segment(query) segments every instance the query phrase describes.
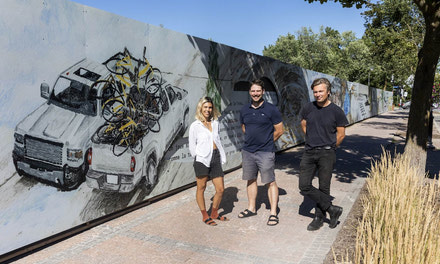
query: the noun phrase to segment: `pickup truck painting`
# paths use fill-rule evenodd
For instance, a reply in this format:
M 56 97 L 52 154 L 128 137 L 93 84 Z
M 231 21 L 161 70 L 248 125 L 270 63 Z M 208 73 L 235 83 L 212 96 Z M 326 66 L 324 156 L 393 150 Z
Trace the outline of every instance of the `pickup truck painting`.
M 160 119 L 156 121 L 150 117 L 149 123 L 150 129 L 140 137 L 134 136 L 135 141 L 133 145 L 126 141 L 123 136 L 117 135 L 113 135 L 113 131 L 118 130 L 123 132 L 129 125 L 132 121 L 128 118 L 123 119 L 122 125 L 116 126 L 111 122 L 109 122 L 96 131 L 92 138 L 92 145 L 88 160 L 89 160 L 90 170 L 86 177 L 86 181 L 88 186 L 99 190 L 126 193 L 131 191 L 141 182 L 143 182 L 143 187 L 149 192 L 157 182 L 158 178 L 158 166 L 164 155 L 178 135 L 182 135 L 185 131 L 187 127 L 189 109 L 187 99 L 187 91 L 171 85 L 167 85 L 159 92 L 160 96 Z M 137 123 L 138 129 L 142 130 L 142 121 Z M 130 133 L 136 133 L 135 130 Z M 156 132 L 160 129 L 160 133 Z
M 41 84 L 40 91 L 43 98 L 48 100 L 17 124 L 14 135 L 15 141 L 12 156 L 17 173 L 22 176 L 28 176 L 36 178 L 40 181 L 59 187 L 63 190 L 74 190 L 82 184 L 89 169 L 89 163 L 86 159 L 91 158 L 92 137 L 104 126 L 110 124 L 115 125 L 115 120 L 122 116 L 118 113 L 126 110 L 128 103 L 135 104 L 136 109 L 128 107 L 129 115 L 124 115 L 124 120 L 131 117 L 132 123 L 143 129 L 130 134 L 125 133 L 124 137 L 118 139 L 132 150 L 141 153 L 144 135 L 150 132 L 159 132 L 161 124 L 158 120 L 164 115 L 161 97 L 164 91 L 172 89 L 174 91 L 179 89 L 168 84 L 161 78 L 159 70 L 152 67 L 145 58 L 145 48 L 143 61 L 133 58 L 127 49 L 110 57 L 105 63 L 98 63 L 86 58 L 77 63 L 61 73 L 51 89 L 47 83 Z M 185 97 L 186 91 L 180 90 L 175 96 Z M 122 155 L 124 149 L 121 143 L 112 149 L 123 149 L 118 155 Z
M 129 53 L 125 51 L 114 56 L 105 63 L 111 70 L 115 78 L 106 83 L 105 99 L 102 100 L 102 116 L 106 122 L 98 128 L 92 137 L 92 146 L 88 152 L 88 164 L 91 169 L 85 178 L 89 187 L 106 191 L 114 191 L 124 193 L 132 191 L 142 179 L 147 190 L 151 190 L 158 180 L 157 169 L 162 158 L 180 131 L 185 132 L 188 121 L 189 106 L 187 100 L 187 91 L 169 84 L 163 79 L 159 70 L 152 67 L 145 58 L 145 52 L 143 61 L 133 59 Z
M 101 102 L 98 98 L 102 95 L 103 84 L 92 86 L 101 77 L 106 78 L 111 74 L 105 65 L 84 59 L 61 73 L 51 90 L 46 82 L 40 85 L 41 96 L 48 100 L 16 125 L 14 136 L 15 140 L 12 156 L 16 170 L 20 176 L 31 176 L 40 180 L 60 187 L 64 190 L 76 189 L 84 180 L 84 176 L 87 172 L 88 168 L 87 162 L 84 162 L 91 144 L 90 139 L 96 129 L 106 121 L 100 115 Z

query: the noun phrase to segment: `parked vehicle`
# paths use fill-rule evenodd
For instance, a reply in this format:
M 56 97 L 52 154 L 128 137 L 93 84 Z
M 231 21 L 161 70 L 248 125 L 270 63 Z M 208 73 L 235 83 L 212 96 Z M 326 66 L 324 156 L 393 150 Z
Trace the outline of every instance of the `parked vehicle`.
M 53 184 L 65 190 L 71 190 L 77 188 L 85 179 L 85 175 L 89 169 L 86 160 L 91 143 L 91 137 L 96 130 L 106 122 L 99 111 L 102 104 L 102 93 L 106 83 L 97 80 L 108 78 L 111 74 L 105 65 L 84 59 L 61 73 L 55 82 L 51 90 L 47 83 L 42 83 L 40 89 L 41 97 L 48 100 L 17 124 L 14 135 L 15 141 L 12 155 L 15 168 L 19 175 L 35 177 L 41 181 Z
M 411 104 L 411 101 L 406 101 L 408 102 L 403 103 L 401 107 L 403 109 L 409 109 Z
M 187 91 L 171 85 L 166 85 L 163 89 L 159 91 L 160 97 L 159 103 L 160 109 L 150 112 L 147 122 L 138 121 L 135 126 L 130 118 L 115 117 L 96 131 L 92 138 L 92 147 L 88 154 L 88 158 L 90 169 L 86 177 L 86 181 L 89 187 L 105 191 L 110 191 L 124 193 L 132 191 L 142 180 L 147 190 L 151 190 L 158 180 L 158 166 L 164 155 L 179 133 L 183 134 L 187 128 L 189 108 L 187 100 Z M 124 107 L 118 105 L 112 108 L 121 115 L 129 110 L 121 111 Z M 137 130 L 144 130 L 143 126 L 150 128 L 140 136 L 135 135 Z

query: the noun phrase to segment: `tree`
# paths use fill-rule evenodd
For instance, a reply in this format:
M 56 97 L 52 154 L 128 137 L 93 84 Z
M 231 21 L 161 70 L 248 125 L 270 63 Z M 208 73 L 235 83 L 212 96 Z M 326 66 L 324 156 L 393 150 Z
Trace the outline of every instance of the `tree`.
M 411 106 L 409 115 L 405 151 L 410 153 L 415 165 L 424 170 L 426 163 L 426 153 L 427 141 L 429 133 L 429 125 L 432 90 L 436 70 L 440 53 L 440 1 L 436 0 L 414 0 L 414 2 L 419 8 L 425 19 L 425 32 L 423 44 L 418 55 L 418 62 L 416 70 L 412 92 Z
M 368 50 L 368 48 L 362 40 L 356 39 L 355 34 L 350 31 L 341 33 L 329 27 L 321 27 L 319 33 L 315 34 L 310 28 L 303 27 L 300 31 L 297 31 L 295 35 L 288 33 L 287 36 L 280 36 L 274 45 L 270 45 L 263 50 L 263 55 L 277 59 L 287 63 L 297 65 L 303 68 L 312 70 L 340 77 L 340 78 L 358 82 L 367 81 L 368 71 L 368 67 L 371 63 L 370 59 L 371 55 Z
M 366 84 L 369 79 L 368 77 L 374 64 L 371 53 L 368 47 L 363 39 L 354 39 L 345 45 L 346 47 L 344 57 L 343 55 L 344 61 L 338 66 L 348 72 L 345 79 L 350 81 L 362 83 Z M 346 32 L 342 32 L 343 36 L 347 33 Z M 348 38 L 343 37 L 344 40 Z
M 408 121 L 405 152 L 408 153 L 412 163 L 420 170 L 425 170 L 427 153 L 426 152 L 428 135 L 432 90 L 436 70 L 440 53 L 440 1 L 436 0 L 413 0 L 414 4 L 418 7 L 424 18 L 425 33 L 422 45 L 418 53 L 418 61 L 415 73 L 414 84 L 412 90 L 411 106 Z M 366 0 L 334 0 L 334 2 L 340 2 L 345 7 L 351 7 L 355 4 L 358 9 L 369 2 Z M 307 0 L 309 3 L 317 1 L 321 3 L 327 2 L 327 0 Z
M 303 27 L 300 31 L 297 31 L 295 35 L 288 34 L 287 36 L 280 36 L 277 40 L 275 45 L 269 45 L 268 47 L 264 47 L 263 55 L 267 56 L 308 69 L 313 69 L 316 71 L 330 73 L 329 64 L 331 48 L 318 40 L 321 38 L 332 37 L 330 36 L 326 36 L 322 27 L 319 34 L 315 34 L 310 28 Z M 331 29 L 326 28 L 325 31 L 331 31 Z
M 424 31 L 423 16 L 414 3 L 410 0 L 386 0 L 366 5 L 369 9 L 362 14 L 366 20 L 366 29 L 363 38 L 371 51 L 375 65 L 373 84 L 382 84 L 384 89 L 391 90 L 393 85 L 397 85 L 403 87 L 410 93 L 410 88 L 407 82 L 408 78 L 414 74 L 417 64 L 417 54 L 422 44 Z
M 340 2 L 344 8 L 350 8 L 354 6 L 355 4 L 356 8 L 362 8 L 362 6 L 368 4 L 369 2 L 369 0 L 332 0 L 335 2 Z M 322 4 L 327 2 L 327 0 L 305 0 L 308 1 L 310 3 L 319 1 Z

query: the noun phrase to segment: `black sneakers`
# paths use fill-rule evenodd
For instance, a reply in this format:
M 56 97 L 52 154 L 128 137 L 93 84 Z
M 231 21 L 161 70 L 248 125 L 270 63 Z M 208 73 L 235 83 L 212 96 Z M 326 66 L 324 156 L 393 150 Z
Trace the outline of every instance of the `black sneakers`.
M 340 217 L 343 211 L 343 208 L 339 206 L 333 205 L 332 205 L 327 209 L 327 213 L 328 211 L 330 217 L 330 221 L 329 228 L 334 228 L 337 226 L 339 217 Z
M 323 226 L 323 222 L 324 222 L 323 218 L 319 217 L 315 217 L 311 223 L 307 226 L 307 230 L 310 231 L 315 231 L 319 229 Z

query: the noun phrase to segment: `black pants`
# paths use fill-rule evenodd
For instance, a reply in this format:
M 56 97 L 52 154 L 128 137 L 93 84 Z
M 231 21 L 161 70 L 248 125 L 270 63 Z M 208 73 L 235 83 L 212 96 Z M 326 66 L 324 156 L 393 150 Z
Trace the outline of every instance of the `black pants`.
M 299 189 L 303 195 L 307 196 L 316 202 L 315 216 L 318 217 L 325 218 L 325 212 L 331 205 L 330 187 L 332 175 L 333 167 L 336 160 L 335 149 L 313 149 L 311 150 L 305 150 L 300 163 Z M 315 188 L 312 184 L 313 179 L 316 171 L 317 171 L 319 183 L 319 188 Z

